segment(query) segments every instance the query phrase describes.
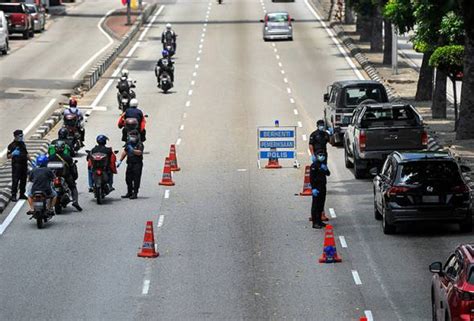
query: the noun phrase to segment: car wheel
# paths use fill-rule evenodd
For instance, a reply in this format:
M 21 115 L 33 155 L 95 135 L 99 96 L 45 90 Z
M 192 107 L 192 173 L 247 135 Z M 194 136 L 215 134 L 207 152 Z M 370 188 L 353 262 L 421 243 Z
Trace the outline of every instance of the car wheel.
M 353 161 L 354 169 L 354 175 L 356 179 L 361 179 L 365 177 L 365 169 L 361 169 L 356 160 L 354 156 L 354 163 Z
M 376 196 L 375 189 L 374 191 L 374 218 L 377 220 L 382 220 L 383 216 L 382 215 L 378 209 L 377 207 Z
M 290 36 L 289 41 L 293 41 L 293 37 L 291 37 Z
M 473 215 L 469 214 L 468 215 L 460 224 L 460 231 L 464 233 L 467 233 L 472 232 L 473 229 L 472 224 L 472 216 Z
M 27 40 L 28 38 L 29 40 L 29 31 L 27 30 L 23 32 L 23 39 Z
M 29 35 L 32 39 L 35 35 L 34 27 L 33 26 L 30 30 Z
M 345 166 L 347 168 L 353 168 L 354 166 L 354 164 L 349 160 L 348 151 L 347 153 L 347 149 L 345 146 L 344 150 L 344 154 Z
M 396 228 L 395 225 L 387 223 L 387 218 L 385 206 L 384 204 L 382 210 L 383 211 L 382 224 L 384 234 L 388 235 L 393 234 L 396 232 Z

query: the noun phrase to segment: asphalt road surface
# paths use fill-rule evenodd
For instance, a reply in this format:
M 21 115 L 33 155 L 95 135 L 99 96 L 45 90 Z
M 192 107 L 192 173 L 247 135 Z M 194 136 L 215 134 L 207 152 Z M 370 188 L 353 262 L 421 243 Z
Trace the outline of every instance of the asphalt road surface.
M 276 119 L 283 125 L 298 126 L 298 158 L 303 166 L 309 163 L 306 140 L 322 113 L 322 97 L 327 85 L 336 80 L 357 78 L 356 73 L 303 0 L 288 4 L 243 0 L 229 0 L 218 6 L 214 1 L 179 1 L 167 3 L 142 40 L 133 48 L 126 66 L 137 83 L 137 94 L 141 107 L 149 116 L 143 181 L 138 200 L 123 200 L 119 197 L 126 192 L 123 164 L 115 180 L 116 191 L 107 197 L 104 205 L 98 206 L 87 190 L 85 157 L 81 157 L 79 186 L 83 213 L 68 209 L 65 214 L 58 215 L 41 231 L 28 219 L 24 207 L 0 238 L 0 320 L 356 320 L 367 314 L 372 320 L 427 320 L 431 319 L 429 263 L 446 257 L 456 244 L 472 239 L 472 234 L 460 234 L 456 226 L 430 225 L 409 226 L 393 237 L 384 235 L 379 222 L 374 219 L 371 180 L 357 180 L 344 166 L 342 148 L 329 148 L 329 166 L 332 172 L 328 186 L 327 213 L 331 212 L 342 264 L 321 264 L 317 262 L 322 250 L 323 231 L 312 229 L 308 220 L 311 198 L 295 196 L 302 188 L 304 167 L 267 170 L 258 168 L 256 136 L 258 126 L 271 126 Z M 157 89 L 153 68 L 161 50 L 159 37 L 165 22 L 171 22 L 179 36 L 176 63 L 176 84 L 171 93 L 164 95 Z M 106 111 L 93 111 L 87 124 L 87 145 L 92 148 L 96 134 L 107 133 L 114 148 L 120 148 L 120 131 L 115 127 L 118 114 L 115 89 L 106 91 L 99 105 L 108 107 Z M 294 42 L 263 42 L 260 20 L 265 12 L 286 9 L 295 19 Z M 172 143 L 177 143 L 180 172 L 174 174 L 175 187 L 158 187 L 165 156 Z M 137 258 L 147 220 L 153 220 L 160 257 L 155 259 Z

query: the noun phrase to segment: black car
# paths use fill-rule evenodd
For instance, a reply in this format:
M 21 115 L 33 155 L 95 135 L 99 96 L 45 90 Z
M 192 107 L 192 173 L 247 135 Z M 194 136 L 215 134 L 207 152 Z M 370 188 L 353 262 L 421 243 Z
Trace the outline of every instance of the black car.
M 470 190 L 463 177 L 462 173 L 471 170 L 467 167 L 459 165 L 451 154 L 444 152 L 421 151 L 419 152 L 393 152 L 387 157 L 382 170 L 373 180 L 374 194 L 374 206 L 375 218 L 382 221 L 383 230 L 385 234 L 392 234 L 396 232 L 396 224 L 403 222 L 426 221 L 435 221 L 458 222 L 463 233 L 472 231 L 471 197 Z

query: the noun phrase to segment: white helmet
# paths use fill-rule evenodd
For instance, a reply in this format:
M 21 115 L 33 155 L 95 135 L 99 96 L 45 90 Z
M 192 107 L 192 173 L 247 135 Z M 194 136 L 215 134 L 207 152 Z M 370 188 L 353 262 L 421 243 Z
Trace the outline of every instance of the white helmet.
M 166 25 L 166 29 L 169 30 L 171 30 L 172 27 L 170 23 L 167 23 Z
M 123 77 L 128 77 L 129 71 L 127 69 L 123 69 L 121 74 L 122 74 Z
M 134 98 L 130 100 L 130 107 L 134 108 L 138 107 L 138 100 L 135 98 Z

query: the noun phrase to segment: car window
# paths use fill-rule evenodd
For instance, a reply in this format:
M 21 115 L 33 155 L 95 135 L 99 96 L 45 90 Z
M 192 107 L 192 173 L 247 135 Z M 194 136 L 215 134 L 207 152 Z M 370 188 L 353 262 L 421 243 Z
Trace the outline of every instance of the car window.
M 330 97 L 329 102 L 331 103 L 335 103 L 336 101 L 337 93 L 337 89 L 333 88 L 330 93 Z
M 471 266 L 470 270 L 468 274 L 468 278 L 467 281 L 469 284 L 473 284 L 474 286 L 474 266 Z
M 29 6 L 26 6 L 29 13 L 36 13 L 36 7 L 33 5 Z
M 6 13 L 22 13 L 24 12 L 21 5 L 4 5 L 0 4 L 0 10 L 5 12 Z
M 0 17 L 0 28 L 3 28 L 3 18 L 1 14 Z
M 394 170 L 392 160 L 390 159 L 387 163 L 386 171 L 385 171 L 384 175 L 386 178 L 391 179 L 393 176 L 393 172 Z
M 457 165 L 454 161 L 416 161 L 402 164 L 397 179 L 400 184 L 411 185 L 423 185 L 435 181 L 440 181 L 451 186 L 455 186 L 463 184 L 463 181 Z
M 456 258 L 454 254 L 450 256 L 445 264 L 444 268 L 444 272 L 449 275 L 451 276 L 454 271 L 454 265 L 456 261 Z
M 382 102 L 382 96 L 381 89 L 377 87 L 362 87 L 358 86 L 353 88 L 349 87 L 345 89 L 345 105 L 348 107 L 355 107 L 361 102 L 367 99 L 372 99 L 378 102 Z
M 268 22 L 288 22 L 288 14 L 284 13 L 279 13 L 277 14 L 269 14 L 268 17 Z
M 373 107 L 367 110 L 362 120 L 367 124 L 374 125 L 380 124 L 401 125 L 416 125 L 418 120 L 417 114 L 415 112 L 412 107 L 408 105 L 406 106 L 383 107 L 377 108 Z

